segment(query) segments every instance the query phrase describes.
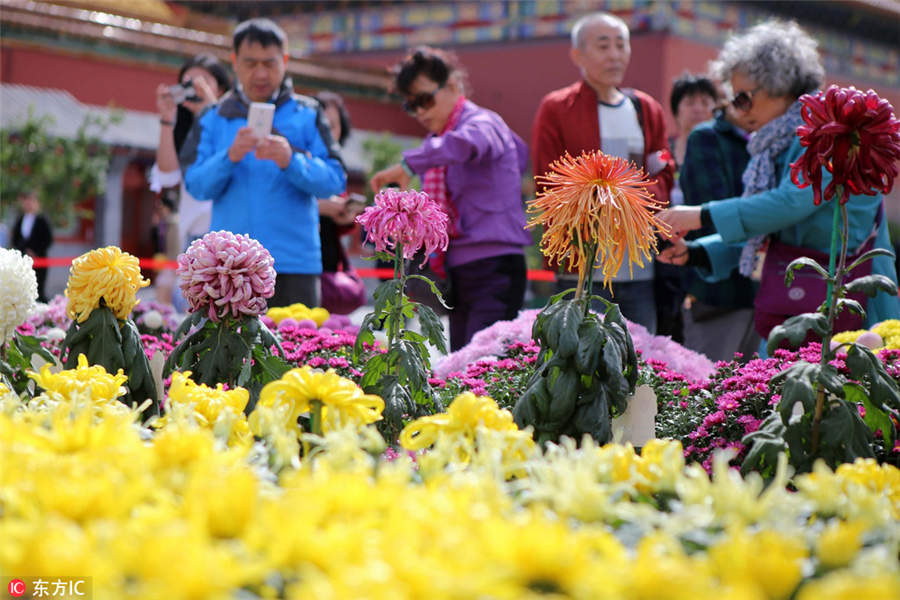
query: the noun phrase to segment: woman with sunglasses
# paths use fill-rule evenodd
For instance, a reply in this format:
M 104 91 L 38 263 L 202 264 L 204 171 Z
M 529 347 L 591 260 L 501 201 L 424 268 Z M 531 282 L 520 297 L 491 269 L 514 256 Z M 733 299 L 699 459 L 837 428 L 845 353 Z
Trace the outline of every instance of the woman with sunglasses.
M 471 102 L 464 94 L 464 74 L 451 55 L 440 50 L 422 47 L 409 54 L 396 68 L 395 86 L 405 96 L 404 109 L 430 133 L 418 148 L 405 151 L 401 162 L 377 173 L 371 178 L 371 187 L 376 191 L 389 184 L 397 184 L 402 189 L 408 186 L 413 175 L 420 175 L 424 191 L 450 214 L 449 246 L 445 256 L 431 256 L 432 267 L 439 275 L 444 267 L 450 284 L 450 347 L 453 352 L 466 345 L 475 333 L 497 321 L 513 319 L 522 307 L 526 285 L 526 268 L 523 248 L 533 242 L 524 228 L 526 221 L 522 203 L 521 180 L 527 161 L 527 146 L 505 123 L 500 116 Z
M 726 279 L 736 267 L 744 276 L 759 275 L 767 245 L 773 242 L 828 253 L 832 234 L 832 207 L 830 203 L 814 204 L 812 187 L 801 189 L 791 182 L 790 165 L 804 152 L 795 130 L 802 124 L 800 95 L 817 91 L 823 84 L 824 72 L 814 40 L 794 23 L 768 21 L 729 38 L 712 67 L 715 75 L 730 85 L 732 92 L 731 104 L 742 116 L 746 128 L 753 133 L 748 145 L 750 160 L 743 175 L 744 190 L 742 196 L 706 202 L 700 206 L 677 206 L 661 212 L 659 218 L 672 228 L 673 244 L 661 252 L 658 259 L 668 263 L 693 266 L 709 281 Z M 852 196 L 847 206 L 850 226 L 848 248 L 856 249 L 875 233 L 874 247 L 890 248 L 886 224 L 882 216 L 882 196 Z M 870 325 L 885 319 L 900 316 L 898 297 L 880 293 L 867 302 L 867 320 Z M 757 331 L 765 340 L 773 327 L 793 315 L 773 314 L 764 309 L 763 294 L 757 294 L 754 319 Z M 879 256 L 873 261 L 872 272 L 895 278 L 893 263 L 889 257 Z M 702 226 L 709 226 L 717 233 L 686 243 L 682 240 L 683 235 Z M 823 189 L 829 183 L 830 173 L 823 173 Z

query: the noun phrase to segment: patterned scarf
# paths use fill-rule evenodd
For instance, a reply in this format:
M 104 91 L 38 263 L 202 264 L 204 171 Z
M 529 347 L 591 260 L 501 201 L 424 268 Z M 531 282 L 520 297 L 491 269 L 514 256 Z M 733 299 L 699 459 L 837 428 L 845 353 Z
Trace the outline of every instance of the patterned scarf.
M 748 197 L 761 192 L 775 188 L 778 184 L 775 165 L 776 158 L 791 145 L 796 135 L 796 128 L 803 124 L 800 101 L 795 101 L 785 113 L 769 122 L 752 135 L 747 147 L 750 154 L 750 160 L 742 176 L 744 187 L 742 197 Z M 742 250 L 739 265 L 739 273 L 748 277 L 753 273 L 758 257 L 758 252 L 764 249 L 768 236 L 757 236 L 749 239 Z
M 458 223 L 458 212 L 450 197 L 447 185 L 447 166 L 440 166 L 426 170 L 423 179 L 423 191 L 449 215 L 449 228 L 448 235 L 451 240 L 459 236 Z M 444 127 L 438 137 L 443 135 L 457 126 L 463 110 L 466 100 L 465 96 L 460 95 L 452 110 Z M 442 278 L 446 278 L 446 272 L 444 266 L 444 252 L 439 251 L 430 257 L 429 263 L 433 271 Z

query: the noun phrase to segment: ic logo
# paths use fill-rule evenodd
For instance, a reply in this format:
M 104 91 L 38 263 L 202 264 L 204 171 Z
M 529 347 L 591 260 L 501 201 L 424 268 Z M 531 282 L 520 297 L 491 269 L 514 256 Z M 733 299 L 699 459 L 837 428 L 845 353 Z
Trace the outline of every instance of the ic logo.
M 19 579 L 12 579 L 8 585 L 8 592 L 12 597 L 17 598 L 23 596 L 26 592 L 26 586 L 25 582 Z
M 794 287 L 789 289 L 788 293 L 788 297 L 793 300 L 796 301 L 802 300 L 806 296 L 806 291 L 801 287 Z

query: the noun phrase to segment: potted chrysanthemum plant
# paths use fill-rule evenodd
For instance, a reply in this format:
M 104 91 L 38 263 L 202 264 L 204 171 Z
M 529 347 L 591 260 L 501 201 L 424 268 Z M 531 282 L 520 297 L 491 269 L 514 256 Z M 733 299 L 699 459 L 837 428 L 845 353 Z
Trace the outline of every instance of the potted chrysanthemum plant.
M 663 206 L 645 189 L 650 182 L 633 163 L 596 151 L 573 158 L 567 154 L 552 164 L 549 173 L 535 178 L 542 191 L 529 203 L 528 211 L 536 214 L 528 223 L 529 227 L 544 226 L 540 250 L 550 258 L 578 272 L 578 282 L 571 299 L 572 289 L 553 296 L 535 320 L 532 336 L 541 346 L 536 370 L 514 408 L 515 421 L 521 427 L 532 426 L 538 442 L 558 441 L 564 435 L 580 440 L 586 433 L 600 443 L 610 441 L 612 434 L 612 418 L 623 414 L 638 378 L 637 356 L 625 322 L 617 305 L 593 294 L 594 265 L 598 262 L 605 286 L 622 265 L 627 253 L 629 266 L 651 259 L 651 250 L 656 250 L 656 235 L 662 226 L 653 215 Z M 590 310 L 593 299 L 599 300 L 605 308 L 602 316 Z
M 25 371 L 32 368 L 32 357 L 35 353 L 48 362 L 54 362 L 54 357 L 49 351 L 42 347 L 39 338 L 23 335 L 16 330 L 30 315 L 35 308 L 38 291 L 32 258 L 16 250 L 0 248 L 0 382 L 9 389 L 18 393 L 25 391 L 30 380 Z
M 804 123 L 796 130 L 805 151 L 791 167 L 792 181 L 801 188 L 812 184 L 816 206 L 824 200 L 834 202 L 831 248 L 827 267 L 808 257 L 797 258 L 786 267 L 785 284 L 791 285 L 796 269 L 811 268 L 827 282 L 826 298 L 817 311 L 798 315 L 773 328 L 767 343 L 770 354 L 784 340 L 797 347 L 811 331 L 823 340 L 819 364 L 799 361 L 772 379 L 784 381 L 784 390 L 775 411 L 744 442 L 751 447 L 741 468 L 774 473 L 778 453 L 786 450 L 793 466 L 801 472 L 811 470 L 815 460 L 823 459 L 832 466 L 872 455 L 873 433 L 880 431 L 890 448 L 900 421 L 900 389 L 871 350 L 859 344 L 831 344 L 837 314 L 848 310 L 865 318 L 864 306 L 851 295 L 875 297 L 881 291 L 896 297 L 897 285 L 888 277 L 877 273 L 854 277 L 856 268 L 881 255 L 894 256 L 890 250 L 875 248 L 848 261 L 849 224 L 847 206 L 851 194 L 871 195 L 890 192 L 898 172 L 897 162 L 900 158 L 900 125 L 890 104 L 870 89 L 866 92 L 832 85 L 826 92 L 801 96 Z M 847 353 L 844 362 L 849 373 L 843 375 L 833 363 L 839 351 Z M 822 190 L 823 168 L 831 174 L 831 182 Z
M 264 384 L 277 379 L 289 369 L 278 341 L 259 317 L 267 308 L 266 299 L 274 295 L 275 277 L 274 261 L 270 254 L 258 241 L 247 236 L 226 231 L 214 231 L 193 242 L 187 250 L 179 256 L 176 272 L 181 290 L 189 305 L 189 313 L 174 335 L 177 344 L 164 365 L 163 373 L 166 377 L 175 370 L 191 371 L 194 382 L 212 387 L 220 383 L 233 387 L 239 386 L 248 389 L 251 397 L 244 411 L 250 414 Z
M 365 317 L 359 331 L 354 348 L 354 358 L 358 359 L 363 353 L 365 343 L 373 344 L 375 330 L 385 330 L 387 338 L 387 353 L 375 355 L 367 361 L 360 384 L 367 393 L 379 395 L 384 400 L 385 406 L 380 428 L 387 439 L 394 439 L 402 429 L 404 419 L 416 418 L 424 414 L 442 410 L 429 385 L 430 363 L 426 342 L 432 343 L 441 353 L 446 353 L 443 325 L 435 313 L 426 305 L 410 300 L 405 293 L 407 282 L 412 278 L 420 279 L 428 285 L 440 302 L 444 302 L 434 283 L 422 275 L 407 275 L 407 264 L 422 248 L 426 257 L 434 252 L 446 250 L 448 242 L 446 213 L 424 193 L 413 190 L 403 191 L 388 188 L 378 193 L 372 204 L 356 219 L 365 229 L 368 240 L 374 243 L 377 256 L 394 264 L 394 277 L 382 283 L 373 294 L 374 310 Z M 418 316 L 422 334 L 406 328 L 406 320 Z
M 143 413 L 145 417 L 159 413 L 159 403 L 155 381 L 137 327 L 129 315 L 138 301 L 137 290 L 151 283 L 142 277 L 138 259 L 113 245 L 88 252 L 73 260 L 65 294 L 67 298 L 67 312 L 72 322 L 60 347 L 65 369 L 73 369 L 79 366 L 79 356 L 84 355 L 90 365 L 100 365 L 109 373 L 116 373 L 121 369 L 127 377 L 126 393 L 118 399 L 129 405 L 149 403 Z

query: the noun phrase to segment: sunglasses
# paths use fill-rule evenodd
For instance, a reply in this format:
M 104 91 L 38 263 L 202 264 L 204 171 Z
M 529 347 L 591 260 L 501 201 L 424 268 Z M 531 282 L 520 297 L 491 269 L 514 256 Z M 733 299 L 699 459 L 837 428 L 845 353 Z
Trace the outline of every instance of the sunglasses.
M 758 87 L 751 91 L 742 91 L 732 97 L 731 102 L 732 106 L 737 110 L 744 112 L 749 111 L 753 106 L 753 96 L 762 88 Z
M 442 84 L 432 92 L 421 92 L 404 101 L 402 107 L 410 116 L 415 116 L 419 109 L 429 110 L 436 104 L 435 96 L 438 91 L 443 88 L 443 84 Z

